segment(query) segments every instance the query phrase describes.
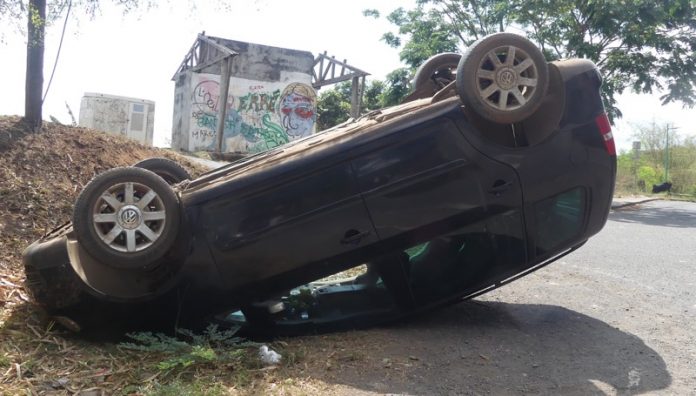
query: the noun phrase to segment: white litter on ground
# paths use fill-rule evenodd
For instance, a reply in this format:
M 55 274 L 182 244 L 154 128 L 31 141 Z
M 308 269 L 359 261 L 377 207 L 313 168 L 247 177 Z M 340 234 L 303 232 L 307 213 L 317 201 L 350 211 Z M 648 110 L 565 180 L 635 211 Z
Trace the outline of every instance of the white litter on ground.
M 266 345 L 262 345 L 259 349 L 259 356 L 261 360 L 264 365 L 276 365 L 280 363 L 282 356 L 278 353 L 270 349 Z

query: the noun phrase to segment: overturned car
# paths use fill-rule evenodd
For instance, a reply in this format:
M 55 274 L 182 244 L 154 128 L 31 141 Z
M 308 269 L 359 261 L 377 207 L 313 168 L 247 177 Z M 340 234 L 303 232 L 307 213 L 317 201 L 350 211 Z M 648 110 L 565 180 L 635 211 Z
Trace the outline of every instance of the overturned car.
M 594 64 L 585 60 L 546 62 L 538 48 L 520 36 L 504 33 L 484 37 L 462 54 L 441 54 L 426 61 L 416 74 L 413 93 L 402 105 L 374 112 L 284 146 L 239 160 L 189 181 L 183 168 L 158 158 L 98 175 L 84 188 L 75 205 L 73 221 L 43 237 L 25 250 L 24 261 L 28 286 L 37 301 L 60 322 L 73 329 L 154 322 L 184 325 L 213 321 L 273 334 L 291 334 L 371 325 L 476 296 L 517 279 L 575 250 L 604 226 L 610 208 L 616 171 L 616 158 L 612 135 L 600 96 L 601 78 Z

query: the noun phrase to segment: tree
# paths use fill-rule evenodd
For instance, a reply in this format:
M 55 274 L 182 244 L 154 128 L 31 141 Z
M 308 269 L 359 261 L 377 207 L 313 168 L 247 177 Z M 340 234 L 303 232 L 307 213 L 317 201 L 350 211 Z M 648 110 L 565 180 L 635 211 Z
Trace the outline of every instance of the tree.
M 383 35 L 383 40 L 388 44 L 394 47 L 398 47 L 402 45 L 401 36 L 411 37 L 404 44 L 399 58 L 414 69 L 432 55 L 436 53 L 457 51 L 457 37 L 453 36 L 447 22 L 441 14 L 435 10 L 426 11 L 422 8 L 407 11 L 401 7 L 388 14 L 387 20 L 399 27 L 398 35 L 390 32 Z M 379 16 L 378 12 L 374 10 L 366 10 L 363 15 L 372 16 Z
M 370 111 L 378 109 L 384 107 L 381 103 L 381 96 L 386 88 L 386 84 L 380 80 L 372 80 L 368 85 L 364 93 L 364 100 L 363 102 L 365 111 Z
M 401 68 L 393 71 L 386 76 L 386 82 L 384 90 L 380 95 L 380 104 L 384 107 L 393 106 L 401 103 L 403 99 L 410 92 L 410 86 L 409 82 L 411 74 L 410 70 L 406 68 Z
M 317 103 L 317 125 L 319 130 L 327 129 L 347 120 L 350 116 L 351 107 L 350 94 L 345 94 L 341 89 L 341 83 L 338 86 L 320 93 Z M 350 89 L 350 82 L 348 86 Z
M 385 81 L 377 80 L 370 81 L 365 90 L 363 105 L 361 109 L 361 114 L 399 104 L 410 91 L 409 82 L 411 71 L 407 68 L 400 68 L 387 75 Z M 318 98 L 318 130 L 326 129 L 345 121 L 350 117 L 351 101 L 351 82 L 338 83 L 334 88 L 321 93 Z
M 80 10 L 91 19 L 98 14 L 104 1 L 96 0 L 29 0 L 27 5 L 24 0 L 0 0 L 0 23 L 22 25 L 17 22 L 23 18 L 27 17 L 27 55 L 25 97 L 25 112 L 24 121 L 33 131 L 40 129 L 42 122 L 42 109 L 44 92 L 43 75 L 45 32 L 45 28 L 65 12 L 73 8 Z M 149 9 L 160 4 L 153 0 L 110 0 L 122 9 L 125 14 L 140 8 Z M 217 2 L 217 6 L 223 9 L 229 9 L 229 5 L 221 0 Z M 195 9 L 195 3 L 191 3 L 190 7 Z M 0 37 L 1 42 L 5 37 Z
M 399 104 L 409 92 L 410 69 L 402 68 L 394 71 L 387 75 L 385 81 L 377 80 L 370 81 L 365 90 L 361 114 L 382 108 Z M 346 120 L 350 117 L 351 101 L 351 85 L 349 81 L 338 84 L 333 88 L 320 94 L 318 100 L 318 128 L 321 130 L 329 128 Z
M 30 0 L 28 7 L 28 21 L 27 60 L 25 82 L 25 123 L 34 131 L 40 129 L 42 122 L 42 110 L 44 51 L 44 44 L 46 20 L 46 0 Z
M 52 22 L 66 10 L 70 10 L 74 6 L 83 9 L 88 16 L 94 17 L 100 8 L 100 0 L 39 0 L 29 0 L 26 6 L 22 0 L 0 0 L 0 23 L 14 23 L 25 14 L 27 19 L 27 50 L 25 84 L 25 108 L 24 121 L 32 130 L 36 131 L 40 129 L 42 124 L 42 111 L 44 92 L 44 79 L 43 70 L 44 64 L 45 27 Z M 132 10 L 140 4 L 140 0 L 112 0 L 117 4 L 123 7 L 125 12 Z M 149 0 L 145 0 L 148 7 L 154 4 Z
M 441 51 L 437 40 L 428 35 L 428 30 L 440 37 L 444 35 L 456 39 L 459 46 L 466 46 L 484 35 L 512 28 L 523 32 L 541 48 L 548 60 L 576 57 L 586 58 L 596 62 L 604 78 L 602 92 L 606 107 L 612 120 L 622 115 L 616 104 L 616 96 L 628 88 L 637 93 L 650 93 L 657 89 L 665 92 L 661 99 L 663 103 L 678 102 L 692 108 L 696 103 L 696 5 L 690 0 L 625 1 L 603 0 L 417 0 L 417 6 L 411 10 L 396 9 L 386 18 L 398 28 L 398 33 L 388 32 L 382 38 L 389 45 L 402 48 L 400 58 L 412 67 L 417 67 L 424 57 Z M 380 14 L 374 10 L 365 10 L 364 15 L 376 17 Z M 410 19 L 417 16 L 422 19 Z
M 633 139 L 641 142 L 641 149 L 637 152 L 621 153 L 617 160 L 617 173 L 616 190 L 623 192 L 650 192 L 653 184 L 669 181 L 673 184 L 672 192 L 676 194 L 688 194 L 696 196 L 696 138 L 682 136 L 668 124 L 652 122 L 643 124 L 631 125 L 634 131 Z

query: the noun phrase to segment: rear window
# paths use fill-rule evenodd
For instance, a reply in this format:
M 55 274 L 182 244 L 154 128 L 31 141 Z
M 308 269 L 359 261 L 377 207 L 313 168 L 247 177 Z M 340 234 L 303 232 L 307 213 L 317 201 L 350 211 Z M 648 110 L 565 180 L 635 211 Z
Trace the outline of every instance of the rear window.
M 539 202 L 534 205 L 534 214 L 536 227 L 535 238 L 537 255 L 543 254 L 552 250 L 564 244 L 582 232 L 584 222 L 586 203 L 586 194 L 584 188 L 576 188 Z

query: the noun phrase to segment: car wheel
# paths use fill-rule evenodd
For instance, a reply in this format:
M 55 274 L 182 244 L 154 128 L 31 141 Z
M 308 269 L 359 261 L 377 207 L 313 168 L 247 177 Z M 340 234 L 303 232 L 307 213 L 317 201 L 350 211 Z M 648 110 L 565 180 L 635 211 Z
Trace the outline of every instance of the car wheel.
M 149 170 L 149 171 L 153 172 L 164 179 L 169 184 L 175 184 L 191 178 L 186 169 L 174 161 L 166 158 L 157 157 L 143 160 L 133 165 L 135 167 Z
M 73 225 L 79 244 L 97 260 L 113 267 L 131 269 L 146 267 L 164 256 L 171 248 L 176 238 L 180 222 L 180 209 L 178 199 L 171 187 L 160 177 L 146 169 L 129 167 L 112 169 L 93 178 L 81 192 L 75 204 L 73 216 Z
M 456 84 L 457 91 L 464 105 L 469 107 L 482 117 L 490 121 L 503 124 L 519 122 L 533 114 L 540 105 L 548 87 L 548 70 L 546 61 L 540 50 L 529 40 L 519 35 L 508 33 L 498 33 L 481 38 L 465 51 L 458 65 Z
M 461 58 L 461 54 L 455 53 L 441 53 L 433 56 L 428 59 L 420 66 L 416 72 L 413 82 L 414 91 L 418 91 L 426 87 L 432 88 L 432 94 L 443 88 L 455 79 L 457 67 Z

